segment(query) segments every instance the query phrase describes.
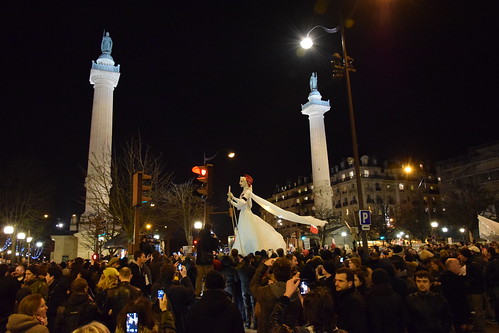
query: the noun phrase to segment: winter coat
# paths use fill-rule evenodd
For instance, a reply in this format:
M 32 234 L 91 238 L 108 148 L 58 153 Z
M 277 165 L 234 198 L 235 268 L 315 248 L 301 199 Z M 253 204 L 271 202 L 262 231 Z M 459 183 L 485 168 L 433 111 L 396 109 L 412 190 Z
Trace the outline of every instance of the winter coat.
M 27 315 L 23 314 L 13 314 L 8 318 L 7 329 L 7 333 L 49 333 L 48 328 L 40 324 L 38 320 L 32 316 Z
M 485 286 L 484 265 L 479 262 L 474 258 L 470 258 L 466 263 L 466 286 L 468 294 L 483 294 L 485 291 Z
M 5 326 L 7 322 L 8 317 L 13 313 L 17 293 L 20 287 L 17 281 L 14 277 L 8 276 L 0 277 L 0 332 L 5 330 Z
M 244 333 L 243 321 L 240 313 L 236 305 L 231 302 L 226 293 L 222 290 L 206 290 L 199 302 L 192 306 L 189 312 L 186 329 L 186 333 L 195 333 L 199 332 L 210 333 L 226 332 L 237 333 Z
M 36 278 L 28 282 L 25 282 L 24 286 L 29 288 L 33 294 L 39 294 L 43 297 L 45 301 L 47 301 L 48 295 L 48 286 L 45 279 L 41 278 Z
M 335 293 L 335 304 L 338 316 L 338 327 L 351 333 L 367 333 L 367 327 L 366 304 L 361 294 L 353 287 L 346 290 Z
M 370 332 L 374 333 L 381 332 L 404 332 L 404 329 L 408 321 L 408 315 L 407 310 L 400 295 L 396 294 L 391 287 L 389 283 L 385 284 L 373 285 L 366 296 L 367 309 Z
M 268 268 L 264 263 L 261 263 L 257 269 L 250 283 L 250 289 L 253 296 L 260 305 L 261 310 L 258 319 L 258 333 L 265 333 L 270 332 L 270 317 L 275 305 L 278 301 L 279 297 L 283 296 L 286 288 L 286 282 L 281 282 L 279 281 L 272 284 L 262 286 L 262 279 Z M 291 298 L 291 303 L 286 311 L 283 323 L 291 327 L 298 326 L 303 324 L 302 305 L 297 293 L 295 293 Z
M 408 329 L 410 333 L 448 333 L 451 329 L 451 319 L 449 306 L 446 300 L 440 295 L 432 292 L 424 293 L 417 292 L 408 296 L 406 300 L 407 305 L 411 319 Z
M 441 274 L 440 280 L 442 289 L 442 294 L 449 304 L 453 323 L 458 326 L 469 322 L 470 315 L 470 311 L 466 292 L 465 277 L 457 275 L 447 270 Z
M 243 294 L 250 294 L 250 288 L 249 290 L 250 282 L 251 280 L 254 275 L 256 270 L 254 266 L 244 264 L 237 269 L 238 280 L 239 279 L 241 283 L 241 289 Z
M 66 278 L 58 278 L 51 283 L 48 288 L 48 295 L 47 306 L 48 308 L 47 313 L 47 317 L 55 317 L 58 307 L 62 305 L 68 298 L 68 282 Z
M 311 325 L 299 326 L 290 327 L 284 324 L 282 320 L 290 303 L 290 299 L 285 296 L 279 297 L 279 302 L 275 305 L 270 317 L 270 322 L 271 332 L 277 332 L 310 333 L 322 333 L 325 331 L 321 330 L 319 331 Z M 338 329 L 335 327 L 330 327 L 328 332 L 338 332 Z

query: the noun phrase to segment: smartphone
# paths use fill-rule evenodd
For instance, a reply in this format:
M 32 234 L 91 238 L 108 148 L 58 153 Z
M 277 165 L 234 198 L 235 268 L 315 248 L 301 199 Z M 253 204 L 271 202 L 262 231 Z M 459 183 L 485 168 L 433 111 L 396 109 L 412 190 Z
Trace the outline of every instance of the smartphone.
M 126 333 L 138 333 L 138 313 L 127 313 L 126 318 Z
M 164 295 L 164 291 L 163 289 L 159 289 L 157 293 L 158 300 L 159 299 L 163 299 Z
M 309 285 L 308 287 L 308 282 L 305 280 L 301 280 L 299 286 L 301 296 L 307 294 L 310 290 Z
M 341 256 L 339 262 L 342 263 L 344 262 L 344 258 L 342 257 Z
M 180 272 L 182 269 L 182 264 L 179 263 L 177 267 Z

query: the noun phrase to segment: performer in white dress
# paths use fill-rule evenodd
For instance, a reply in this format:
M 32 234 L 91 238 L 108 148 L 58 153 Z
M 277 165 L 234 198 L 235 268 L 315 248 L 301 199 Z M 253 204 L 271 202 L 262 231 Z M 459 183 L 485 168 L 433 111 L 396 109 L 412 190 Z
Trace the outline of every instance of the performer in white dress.
M 286 249 L 286 244 L 281 234 L 276 231 L 273 227 L 251 211 L 252 203 L 252 185 L 253 181 L 252 177 L 248 175 L 244 175 L 240 180 L 239 184 L 243 189 L 240 198 L 236 198 L 230 191 L 228 194 L 228 201 L 240 211 L 237 228 L 237 232 L 233 248 L 238 249 L 241 254 L 247 255 L 256 251 L 273 249 L 274 251 L 279 248 Z

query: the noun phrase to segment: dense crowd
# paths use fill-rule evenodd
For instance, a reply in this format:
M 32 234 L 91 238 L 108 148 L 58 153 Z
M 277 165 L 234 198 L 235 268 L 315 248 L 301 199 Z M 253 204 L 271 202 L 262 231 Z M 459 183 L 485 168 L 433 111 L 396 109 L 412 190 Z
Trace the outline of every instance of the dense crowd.
M 0 263 L 0 333 L 100 332 L 222 332 L 233 333 L 244 332 L 244 327 L 256 329 L 259 333 L 302 332 L 409 332 L 485 332 L 486 322 L 497 323 L 499 292 L 499 251 L 497 243 L 479 244 L 430 244 L 417 248 L 394 245 L 347 251 L 339 248 L 287 252 L 283 249 L 257 251 L 243 257 L 234 250 L 229 254 L 217 253 L 218 242 L 208 223 L 200 234 L 195 254 L 178 252 L 169 257 L 148 249 L 137 251 L 132 259 L 112 257 L 104 263 L 77 258 L 67 263 L 12 264 Z

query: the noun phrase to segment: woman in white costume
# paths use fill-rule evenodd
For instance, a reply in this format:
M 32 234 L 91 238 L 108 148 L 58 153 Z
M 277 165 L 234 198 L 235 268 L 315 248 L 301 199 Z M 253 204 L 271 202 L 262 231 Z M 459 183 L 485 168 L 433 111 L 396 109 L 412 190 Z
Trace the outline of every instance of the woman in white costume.
M 252 185 L 253 181 L 252 177 L 247 174 L 240 178 L 239 184 L 244 189 L 238 199 L 229 191 L 228 196 L 228 201 L 240 211 L 238 222 L 237 231 L 233 248 L 238 249 L 242 255 L 247 255 L 256 251 L 272 249 L 275 250 L 279 248 L 286 249 L 286 244 L 281 234 L 276 231 L 273 227 L 251 211 L 252 203 Z

